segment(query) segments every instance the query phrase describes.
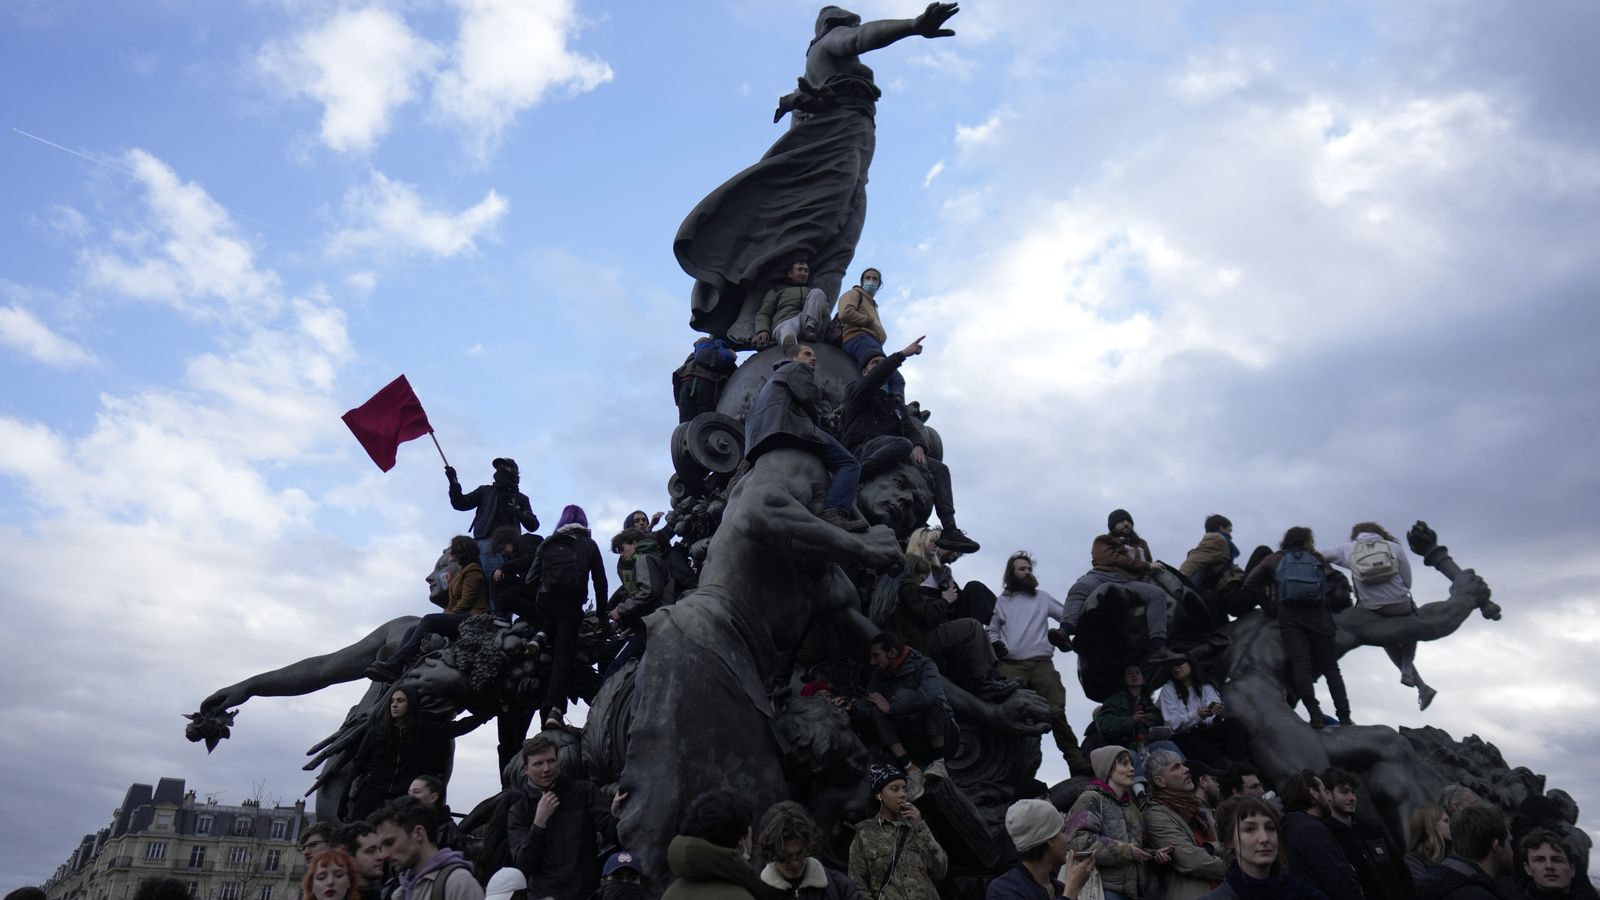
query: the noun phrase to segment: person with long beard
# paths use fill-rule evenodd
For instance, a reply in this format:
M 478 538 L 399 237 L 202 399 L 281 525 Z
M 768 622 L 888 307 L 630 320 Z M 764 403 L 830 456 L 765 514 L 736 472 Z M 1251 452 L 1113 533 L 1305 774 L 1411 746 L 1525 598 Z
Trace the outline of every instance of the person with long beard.
M 1050 621 L 1064 622 L 1065 606 L 1049 593 L 1040 589 L 1032 556 L 1025 551 L 1019 551 L 1009 556 L 1003 578 L 1004 591 L 997 599 L 992 619 L 986 629 L 1000 659 L 997 666 L 1002 675 L 1018 681 L 1044 698 L 1050 707 L 1051 728 L 1058 748 L 1074 776 L 1092 777 L 1093 771 L 1066 716 L 1066 691 L 1053 660 L 1054 650 L 1066 642 L 1059 631 L 1050 628 Z

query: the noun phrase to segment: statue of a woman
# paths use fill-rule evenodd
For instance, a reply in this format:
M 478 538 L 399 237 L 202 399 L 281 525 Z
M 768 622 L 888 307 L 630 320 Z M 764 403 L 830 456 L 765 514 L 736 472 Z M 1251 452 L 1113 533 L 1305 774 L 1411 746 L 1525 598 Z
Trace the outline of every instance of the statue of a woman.
M 700 202 L 681 224 L 673 250 L 684 271 L 696 279 L 692 300 L 691 326 L 697 330 L 747 344 L 754 338 L 750 324 L 766 283 L 787 259 L 801 252 L 810 256 L 811 284 L 834 302 L 864 226 L 868 172 L 875 148 L 875 103 L 880 93 L 860 55 L 916 34 L 931 39 L 955 34 L 942 26 L 959 10 L 956 3 L 935 3 L 914 19 L 862 22 L 859 16 L 834 5 L 821 9 L 797 90 L 781 99 L 775 119 L 792 112 L 791 127 L 757 163 L 731 178 Z

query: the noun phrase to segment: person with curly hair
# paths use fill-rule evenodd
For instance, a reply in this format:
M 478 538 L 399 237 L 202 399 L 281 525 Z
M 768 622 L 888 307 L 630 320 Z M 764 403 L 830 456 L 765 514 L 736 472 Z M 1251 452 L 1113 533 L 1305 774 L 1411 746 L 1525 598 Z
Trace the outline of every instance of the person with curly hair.
M 821 843 L 821 832 L 804 807 L 793 801 L 785 801 L 772 806 L 760 820 L 756 840 L 756 851 L 766 864 L 759 873 L 761 884 L 776 896 L 780 895 L 788 900 L 861 900 L 860 892 L 847 875 L 825 867 L 815 855 Z

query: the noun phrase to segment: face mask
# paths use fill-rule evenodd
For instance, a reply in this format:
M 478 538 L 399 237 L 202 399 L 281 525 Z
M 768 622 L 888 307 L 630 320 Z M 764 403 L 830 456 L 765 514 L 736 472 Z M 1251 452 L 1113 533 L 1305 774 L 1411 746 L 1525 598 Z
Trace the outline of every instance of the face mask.
M 869 296 L 875 296 L 880 287 L 880 283 L 875 281 L 863 281 L 862 288 Z
M 642 900 L 644 894 L 642 884 L 619 881 L 610 881 L 602 885 L 600 890 L 601 900 Z

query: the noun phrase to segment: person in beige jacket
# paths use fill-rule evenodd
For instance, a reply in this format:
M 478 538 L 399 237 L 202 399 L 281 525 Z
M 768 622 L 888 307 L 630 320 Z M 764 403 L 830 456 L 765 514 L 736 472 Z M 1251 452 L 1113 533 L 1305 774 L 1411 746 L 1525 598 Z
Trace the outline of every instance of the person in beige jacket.
M 837 315 L 842 329 L 841 338 L 842 348 L 854 358 L 858 367 L 864 367 L 872 357 L 888 355 L 885 350 L 886 332 L 882 324 L 875 296 L 882 286 L 882 276 L 878 269 L 868 267 L 862 271 L 859 284 L 840 295 Z M 897 371 L 889 376 L 886 388 L 889 393 L 903 399 L 905 395 L 905 382 L 903 376 Z
M 1146 758 L 1146 770 L 1152 789 L 1151 801 L 1145 810 L 1145 843 L 1152 850 L 1168 850 L 1170 857 L 1169 864 L 1156 868 L 1157 894 L 1165 900 L 1197 900 L 1211 891 L 1227 873 L 1227 860 L 1221 855 L 1212 812 L 1197 799 L 1191 775 L 1181 756 L 1168 750 L 1154 750 Z

